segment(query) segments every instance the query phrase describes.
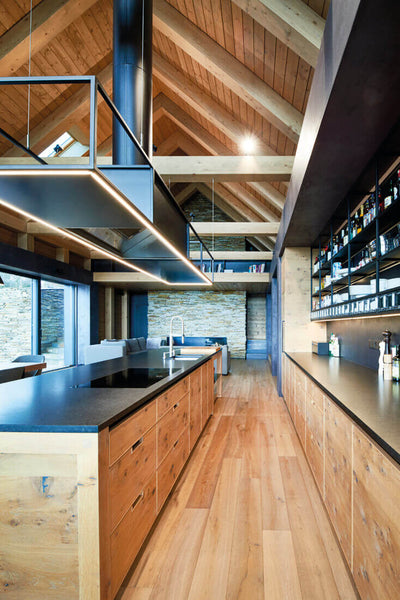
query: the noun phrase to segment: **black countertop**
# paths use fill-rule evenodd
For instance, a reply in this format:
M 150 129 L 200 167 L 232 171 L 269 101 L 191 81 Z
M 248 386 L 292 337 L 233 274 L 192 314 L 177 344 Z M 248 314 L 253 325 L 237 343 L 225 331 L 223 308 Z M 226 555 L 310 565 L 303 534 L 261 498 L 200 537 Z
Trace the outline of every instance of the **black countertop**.
M 209 359 L 210 355 L 191 361 L 177 361 L 167 360 L 163 362 L 162 355 L 166 348 L 162 350 L 151 350 L 124 357 L 83 366 L 73 367 L 43 374 L 39 376 L 6 383 L 0 384 L 0 431 L 71 432 L 96 432 L 115 423 L 147 402 L 187 375 Z M 132 367 L 145 368 L 161 368 L 170 366 L 178 371 L 147 388 L 74 388 L 74 386 Z
M 400 383 L 385 380 L 375 371 L 343 359 L 318 355 L 311 353 L 285 353 L 373 439 L 395 460 L 400 464 Z

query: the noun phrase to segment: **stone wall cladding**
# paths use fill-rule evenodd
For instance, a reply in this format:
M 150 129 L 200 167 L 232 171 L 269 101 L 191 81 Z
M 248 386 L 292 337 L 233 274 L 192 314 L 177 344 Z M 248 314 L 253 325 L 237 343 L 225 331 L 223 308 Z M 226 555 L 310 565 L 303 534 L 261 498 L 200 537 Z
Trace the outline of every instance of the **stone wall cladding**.
M 18 356 L 31 353 L 31 292 L 30 288 L 16 288 L 0 287 L 0 360 L 5 361 L 11 361 Z
M 30 288 L 23 288 L 5 287 L 0 289 L 0 360 L 9 361 L 20 355 L 31 354 L 31 323 L 32 315 L 31 308 L 32 296 Z M 64 332 L 64 290 L 50 288 L 41 290 L 42 318 L 42 352 L 46 353 L 49 348 L 63 338 Z
M 189 221 L 206 222 L 233 222 L 233 219 L 225 214 L 219 207 L 214 206 L 214 215 L 213 215 L 211 202 L 204 196 L 200 193 L 196 193 L 182 205 L 182 209 Z M 216 251 L 232 250 L 243 251 L 246 246 L 244 237 L 214 236 L 214 245 L 211 236 L 203 236 L 202 239 L 212 253 L 213 246 Z M 190 250 L 199 250 L 198 243 L 191 239 L 190 246 Z
M 169 333 L 170 319 L 173 315 L 179 315 L 183 317 L 185 324 L 185 335 L 190 336 L 223 336 L 227 337 L 230 350 L 233 358 L 245 358 L 246 346 L 246 292 L 242 291 L 234 292 L 192 291 L 180 292 L 162 291 L 148 293 L 148 337 L 167 337 Z M 174 336 L 180 331 L 178 322 L 174 326 Z

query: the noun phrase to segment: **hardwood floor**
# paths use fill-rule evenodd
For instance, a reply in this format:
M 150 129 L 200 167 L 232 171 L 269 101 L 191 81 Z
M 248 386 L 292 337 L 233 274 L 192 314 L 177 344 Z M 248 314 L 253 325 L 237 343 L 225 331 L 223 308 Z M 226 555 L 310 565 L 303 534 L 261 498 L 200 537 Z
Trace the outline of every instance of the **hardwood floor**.
M 224 378 L 223 397 L 217 400 L 214 413 L 200 439 L 144 550 L 119 593 L 118 600 L 317 600 L 358 599 L 318 492 L 284 403 L 277 395 L 274 382 L 266 362 L 234 360 L 231 375 Z

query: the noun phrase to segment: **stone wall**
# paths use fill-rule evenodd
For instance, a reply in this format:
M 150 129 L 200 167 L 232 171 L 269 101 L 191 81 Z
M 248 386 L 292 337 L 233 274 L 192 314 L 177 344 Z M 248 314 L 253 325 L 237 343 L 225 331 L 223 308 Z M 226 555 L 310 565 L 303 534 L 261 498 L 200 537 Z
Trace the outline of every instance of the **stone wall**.
M 255 295 L 247 294 L 247 338 L 250 340 L 266 340 L 266 295 Z
M 211 202 L 204 196 L 198 192 L 182 205 L 182 209 L 189 221 L 206 222 L 231 222 L 234 220 L 228 216 L 218 207 L 214 205 L 214 215 L 213 215 Z M 236 250 L 240 251 L 245 250 L 245 237 L 214 236 L 214 242 L 211 236 L 201 236 L 203 241 L 211 252 L 213 248 L 217 251 L 230 250 Z M 190 248 L 193 250 L 199 250 L 198 243 L 191 239 Z
M 11 361 L 18 356 L 31 353 L 31 300 L 32 296 L 30 287 L 16 288 L 2 287 L 0 289 L 0 361 Z
M 242 291 L 234 292 L 193 291 L 181 292 L 161 291 L 148 293 L 148 337 L 154 337 L 161 336 L 166 338 L 169 334 L 170 317 L 177 314 L 183 317 L 185 324 L 185 333 L 189 336 L 224 336 L 228 338 L 228 344 L 233 358 L 245 358 L 246 344 L 246 292 Z M 174 332 L 179 331 L 177 322 Z
M 31 287 L 10 287 L 0 287 L 0 360 L 9 361 L 20 355 L 31 354 L 32 304 L 32 298 Z M 64 293 L 62 289 L 50 289 L 41 290 L 42 318 L 42 349 L 44 353 L 64 335 Z

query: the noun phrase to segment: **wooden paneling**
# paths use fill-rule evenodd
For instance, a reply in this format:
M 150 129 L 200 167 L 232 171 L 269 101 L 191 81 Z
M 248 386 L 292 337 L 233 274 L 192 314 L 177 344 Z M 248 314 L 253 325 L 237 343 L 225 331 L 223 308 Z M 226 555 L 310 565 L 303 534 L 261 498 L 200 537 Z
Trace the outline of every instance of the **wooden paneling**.
M 351 509 L 352 503 L 351 490 L 352 468 L 352 442 L 351 421 L 332 401 L 326 398 L 325 403 L 325 500 L 328 512 L 349 565 L 351 564 Z
M 190 378 L 186 377 L 180 381 L 180 382 L 169 389 L 164 393 L 157 397 L 157 421 L 169 410 L 173 407 L 176 402 L 189 392 L 189 379 Z
M 202 414 L 202 384 L 201 369 L 197 369 L 194 373 L 190 374 L 189 378 L 190 384 L 190 450 L 192 450 L 199 436 L 202 429 L 202 424 L 201 420 Z
M 306 392 L 307 380 L 305 374 L 300 369 L 296 369 L 295 378 L 294 411 L 293 409 L 294 417 L 294 423 L 304 449 L 306 442 L 305 436 L 306 420 Z
M 353 482 L 354 488 L 354 545 L 353 574 L 362 598 L 371 598 L 382 600 L 390 600 L 399 596 L 400 590 L 400 510 L 399 506 L 400 490 L 400 469 L 377 446 L 354 426 L 353 440 L 354 448 Z

